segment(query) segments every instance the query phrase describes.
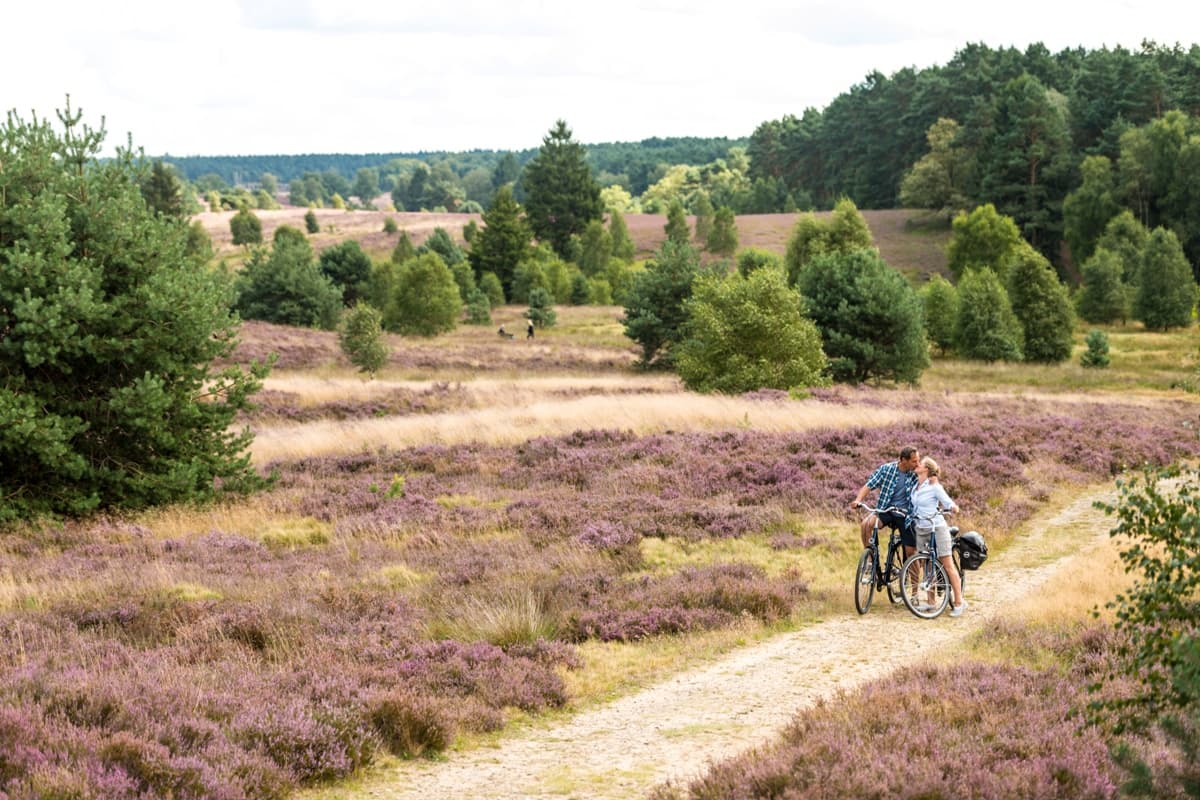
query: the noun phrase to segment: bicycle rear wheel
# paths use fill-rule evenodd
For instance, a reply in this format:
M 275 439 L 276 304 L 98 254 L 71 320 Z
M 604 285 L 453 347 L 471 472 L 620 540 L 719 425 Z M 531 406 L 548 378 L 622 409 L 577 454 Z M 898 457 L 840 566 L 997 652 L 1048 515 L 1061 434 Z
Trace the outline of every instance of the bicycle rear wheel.
M 860 615 L 867 613 L 871 604 L 875 590 L 874 560 L 872 550 L 868 548 L 863 551 L 858 564 L 855 577 L 855 607 Z
M 887 593 L 890 601 L 894 604 L 901 604 L 903 596 L 900 584 L 902 565 L 904 560 L 902 548 L 898 546 L 890 549 L 888 561 L 885 569 Z
M 918 553 L 907 560 L 902 568 L 900 583 L 902 598 L 907 608 L 916 616 L 923 619 L 932 619 L 944 612 L 950 600 L 951 592 L 948 576 L 941 564 L 928 553 Z

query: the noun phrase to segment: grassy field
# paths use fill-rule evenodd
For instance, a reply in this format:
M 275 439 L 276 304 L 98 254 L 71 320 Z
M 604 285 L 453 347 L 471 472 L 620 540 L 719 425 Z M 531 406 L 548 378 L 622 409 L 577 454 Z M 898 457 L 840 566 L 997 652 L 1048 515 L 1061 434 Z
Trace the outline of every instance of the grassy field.
M 833 387 L 794 400 L 773 392 L 736 397 L 697 397 L 667 374 L 639 372 L 616 307 L 560 307 L 559 324 L 530 340 L 498 338 L 493 328 L 466 327 L 432 340 L 392 336 L 392 359 L 372 382 L 346 364 L 333 334 L 248 322 L 235 360 L 281 355 L 255 410 L 240 421 L 255 430 L 254 464 L 278 477 L 270 490 L 242 501 L 6 529 L 0 542 L 0 790 L 9 796 L 285 798 L 301 787 L 332 786 L 396 759 L 484 745 L 517 725 L 536 724 L 604 701 L 716 653 L 849 610 L 845 584 L 859 551 L 854 521 L 843 509 L 871 468 L 911 441 L 941 460 L 951 494 L 968 510 L 961 523 L 980 529 L 1001 553 L 1015 532 L 1071 495 L 1138 464 L 1200 457 L 1200 444 L 1188 431 L 1199 415 L 1197 329 L 1164 334 L 1111 326 L 1112 367 L 998 365 L 937 358 L 916 387 Z M 977 658 L 1014 666 L 995 690 L 1012 702 L 1032 651 L 1050 663 L 1068 662 L 1079 632 L 1052 636 L 1036 623 L 975 644 Z M 909 231 L 902 211 L 867 215 L 879 243 L 916 277 L 940 269 L 938 234 Z M 781 250 L 792 218 L 739 218 L 744 243 Z M 343 237 L 362 214 L 364 230 L 382 227 L 382 212 L 321 212 L 323 236 Z M 1095 582 L 1055 601 L 1073 622 L 1112 586 Z M 661 223 L 637 220 L 639 247 L 650 248 Z M 522 308 L 496 309 L 495 323 L 517 328 Z M 858 698 L 848 698 L 831 713 L 856 713 Z M 294 224 L 283 210 L 266 225 Z M 1065 734 L 1046 721 L 1048 740 Z

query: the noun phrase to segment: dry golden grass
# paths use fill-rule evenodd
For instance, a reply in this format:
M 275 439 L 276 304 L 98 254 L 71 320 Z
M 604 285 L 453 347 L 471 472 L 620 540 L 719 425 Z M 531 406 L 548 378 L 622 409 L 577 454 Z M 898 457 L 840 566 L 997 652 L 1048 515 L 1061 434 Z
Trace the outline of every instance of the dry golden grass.
M 495 444 L 513 444 L 535 437 L 568 433 L 578 429 L 613 428 L 644 435 L 669 430 L 707 430 L 743 427 L 760 431 L 779 432 L 824 428 L 881 426 L 904 420 L 916 411 L 848 405 L 831 405 L 814 401 L 771 403 L 717 395 L 679 393 L 644 395 L 590 396 L 424 416 L 340 421 L 321 421 L 309 424 L 265 427 L 258 432 L 252 449 L 253 461 L 262 464 L 281 459 L 340 454 L 370 450 L 383 446 L 402 447 L 433 443 L 449 444 L 473 441 Z
M 641 375 L 595 376 L 556 376 L 517 378 L 493 377 L 475 378 L 461 382 L 479 406 L 518 406 L 564 394 L 664 393 L 681 391 L 680 382 L 672 375 Z M 306 372 L 280 372 L 264 380 L 264 389 L 295 394 L 300 406 L 313 406 L 340 400 L 366 401 L 383 398 L 396 389 L 425 390 L 440 382 L 435 380 L 397 380 L 385 379 L 367 380 L 353 375 L 317 375 Z

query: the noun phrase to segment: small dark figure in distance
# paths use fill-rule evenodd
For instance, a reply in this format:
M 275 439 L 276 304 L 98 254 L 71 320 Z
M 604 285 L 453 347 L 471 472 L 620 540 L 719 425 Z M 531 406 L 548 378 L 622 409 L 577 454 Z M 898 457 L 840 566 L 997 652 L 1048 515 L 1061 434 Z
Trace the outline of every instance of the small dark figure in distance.
M 514 334 L 508 333 L 502 324 L 497 332 L 500 337 L 510 339 L 514 339 Z
M 532 321 L 530 321 L 527 326 L 527 339 L 532 339 L 534 336 L 534 325 Z

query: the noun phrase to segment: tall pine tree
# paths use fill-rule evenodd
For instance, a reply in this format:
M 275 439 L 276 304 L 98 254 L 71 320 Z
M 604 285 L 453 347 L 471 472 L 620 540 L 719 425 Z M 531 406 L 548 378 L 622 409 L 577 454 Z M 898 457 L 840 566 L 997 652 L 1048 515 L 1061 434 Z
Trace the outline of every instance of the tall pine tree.
M 538 153 L 525 167 L 521 180 L 525 195 L 525 206 L 531 228 L 538 240 L 549 243 L 560 256 L 568 258 L 571 237 L 581 234 L 589 221 L 601 218 L 604 211 L 599 187 L 586 160 L 586 151 L 582 144 L 575 141 L 565 121 L 559 119 L 544 139 Z

